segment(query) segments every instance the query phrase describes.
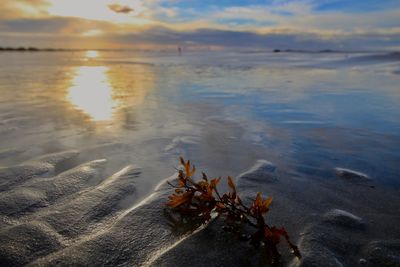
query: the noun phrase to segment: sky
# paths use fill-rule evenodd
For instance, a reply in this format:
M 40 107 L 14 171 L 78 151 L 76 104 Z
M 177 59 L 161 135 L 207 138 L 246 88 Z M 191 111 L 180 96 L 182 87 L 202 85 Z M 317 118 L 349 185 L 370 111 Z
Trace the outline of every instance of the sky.
M 326 49 L 339 50 L 400 50 L 400 0 L 250 0 L 244 1 L 234 0 L 230 1 L 224 0 L 0 0 L 0 46 L 28 46 L 62 48 L 106 49 L 175 49 L 178 45 L 185 49 L 202 50 L 258 50 L 281 49 L 322 50 Z

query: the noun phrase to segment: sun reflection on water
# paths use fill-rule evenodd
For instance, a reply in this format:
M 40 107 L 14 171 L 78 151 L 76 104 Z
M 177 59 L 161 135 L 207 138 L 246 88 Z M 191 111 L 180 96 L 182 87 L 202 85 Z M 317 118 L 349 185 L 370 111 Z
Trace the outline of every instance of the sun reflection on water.
M 155 81 L 155 73 L 151 66 L 139 64 L 122 64 L 118 66 L 114 64 L 102 65 L 98 62 L 89 60 L 82 66 L 77 66 L 69 70 L 69 79 L 63 90 L 63 100 L 67 100 L 68 117 L 73 118 L 75 123 L 91 126 L 95 124 L 98 129 L 110 131 L 117 133 L 121 130 L 129 129 L 134 129 L 141 119 L 141 114 L 148 114 L 142 110 L 150 108 L 156 103 L 154 98 L 148 98 L 150 92 L 153 90 Z M 98 56 L 94 54 L 87 54 L 89 51 L 82 55 L 82 59 L 88 59 L 88 56 Z M 147 101 L 147 105 L 143 104 Z
M 68 99 L 76 108 L 81 110 L 90 116 L 93 121 L 104 121 L 112 119 L 113 109 L 117 104 L 112 95 L 112 89 L 107 74 L 108 68 L 104 66 L 82 66 L 77 69 L 76 75 L 73 81 L 73 85 L 69 88 Z

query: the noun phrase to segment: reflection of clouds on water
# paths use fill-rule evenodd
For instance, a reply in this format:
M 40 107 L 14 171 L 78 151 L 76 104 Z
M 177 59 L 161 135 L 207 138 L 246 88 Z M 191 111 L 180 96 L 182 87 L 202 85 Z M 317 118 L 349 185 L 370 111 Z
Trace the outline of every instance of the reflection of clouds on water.
M 156 77 L 153 69 L 151 66 L 140 64 L 135 64 L 133 65 L 111 65 L 107 73 L 112 90 L 112 94 L 113 98 L 118 104 L 114 111 L 114 122 L 118 124 L 118 126 L 128 130 L 136 129 L 136 124 L 140 121 L 147 120 L 143 117 L 147 114 L 144 110 L 152 109 L 153 105 L 156 105 L 157 100 L 153 98 L 148 98 L 148 96 L 154 89 Z

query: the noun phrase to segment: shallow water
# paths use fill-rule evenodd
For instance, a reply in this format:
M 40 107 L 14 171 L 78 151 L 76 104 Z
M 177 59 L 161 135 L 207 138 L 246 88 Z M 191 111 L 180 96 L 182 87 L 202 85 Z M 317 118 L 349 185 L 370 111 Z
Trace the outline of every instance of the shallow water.
M 142 174 L 135 180 L 136 196 L 121 201 L 121 209 L 131 209 L 141 199 L 148 195 L 157 183 L 175 172 L 179 155 L 191 159 L 197 168 L 211 175 L 238 175 L 252 166 L 258 159 L 265 159 L 276 166 L 281 185 L 271 187 L 277 198 L 285 199 L 278 207 L 293 205 L 284 215 L 276 214 L 279 222 L 289 223 L 288 227 L 295 235 L 303 229 L 289 220 L 312 220 L 313 213 L 336 207 L 352 211 L 357 211 L 373 220 L 380 216 L 387 216 L 388 226 L 380 232 L 381 222 L 367 234 L 386 239 L 398 219 L 393 213 L 400 205 L 396 196 L 400 188 L 400 62 L 398 54 L 290 53 L 188 53 L 181 56 L 163 53 L 149 53 L 89 51 L 75 52 L 0 53 L 0 163 L 3 167 L 16 165 L 41 155 L 68 150 L 77 150 L 81 154 L 56 166 L 55 175 L 85 162 L 106 158 L 105 169 L 87 179 L 85 186 L 96 185 L 105 178 L 131 164 L 140 168 Z M 340 176 L 337 167 L 360 172 L 362 177 Z M 371 210 L 361 206 L 374 198 L 391 205 L 371 204 Z M 302 206 L 297 212 L 295 205 Z
M 136 54 L 132 52 L 57 52 L 53 53 L 2 53 L 0 70 L 1 152 L 13 148 L 23 152 L 1 160 L 8 164 L 14 164 L 42 153 L 55 152 L 65 149 L 95 150 L 84 157 L 92 157 L 97 153 L 111 159 L 110 169 L 117 169 L 127 162 L 134 162 L 154 173 L 152 184 L 173 171 L 178 155 L 183 155 L 212 172 L 237 174 L 259 158 L 268 159 L 289 173 L 307 179 L 314 177 L 328 179 L 334 177 L 334 167 L 343 167 L 365 173 L 378 183 L 395 187 L 399 187 L 400 157 L 400 83 L 398 55 L 382 57 L 362 54 L 353 54 L 241 53 L 218 53 L 186 54 L 180 57 L 172 54 Z

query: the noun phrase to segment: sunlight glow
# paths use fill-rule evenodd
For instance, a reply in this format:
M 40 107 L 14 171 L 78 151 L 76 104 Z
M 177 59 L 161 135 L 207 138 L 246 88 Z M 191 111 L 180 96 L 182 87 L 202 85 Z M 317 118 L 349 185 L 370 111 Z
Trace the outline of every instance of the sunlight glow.
M 69 88 L 69 92 L 67 98 L 76 108 L 86 113 L 95 121 L 103 121 L 110 120 L 113 113 L 113 109 L 117 103 L 112 97 L 112 89 L 107 76 L 108 68 L 103 66 L 84 66 L 78 68 L 73 83 L 72 87 Z
M 105 33 L 102 30 L 98 29 L 94 29 L 87 31 L 83 33 L 82 32 L 82 36 L 91 37 L 103 35 Z

